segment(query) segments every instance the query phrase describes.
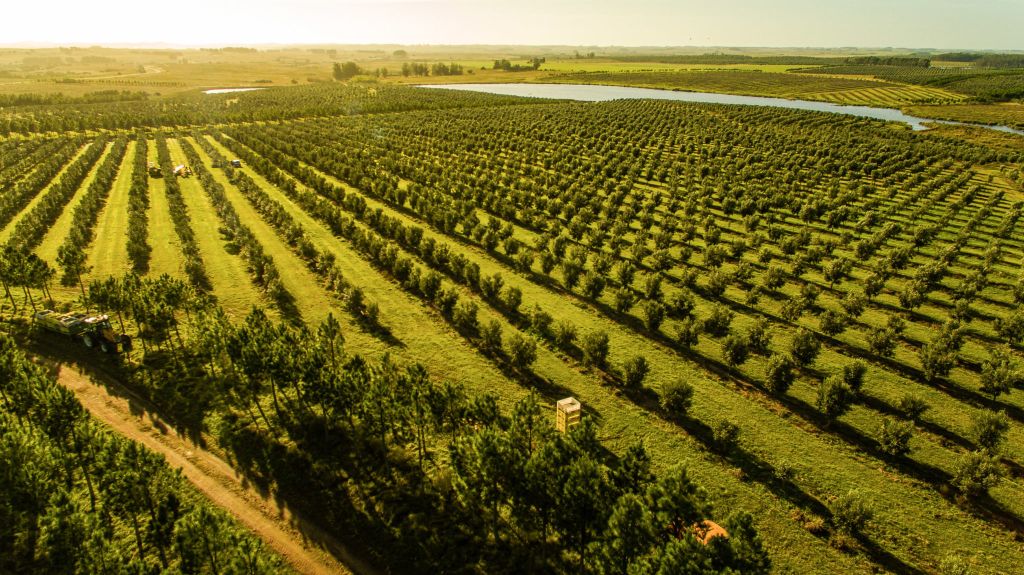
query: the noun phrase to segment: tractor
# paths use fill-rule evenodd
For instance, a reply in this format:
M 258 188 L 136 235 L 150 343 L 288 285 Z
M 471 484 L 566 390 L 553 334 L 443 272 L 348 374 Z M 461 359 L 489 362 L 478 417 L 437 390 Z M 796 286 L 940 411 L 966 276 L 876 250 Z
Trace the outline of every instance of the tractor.
M 126 334 L 116 334 L 107 315 L 90 315 L 83 313 L 71 313 L 61 314 L 51 310 L 43 310 L 35 314 L 36 322 L 47 330 L 79 341 L 88 348 L 98 348 L 105 353 L 120 353 L 130 351 L 132 347 L 131 337 Z

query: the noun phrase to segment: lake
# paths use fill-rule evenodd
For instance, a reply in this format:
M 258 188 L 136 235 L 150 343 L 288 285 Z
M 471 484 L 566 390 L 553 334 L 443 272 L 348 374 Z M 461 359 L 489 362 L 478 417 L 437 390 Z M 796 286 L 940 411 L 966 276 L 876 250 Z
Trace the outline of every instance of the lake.
M 482 83 L 478 84 L 458 84 L 424 85 L 418 87 L 472 91 L 495 94 L 539 98 L 596 102 L 623 99 L 657 99 L 689 102 L 761 106 L 814 111 L 850 115 L 886 121 L 906 123 L 914 130 L 928 130 L 927 123 L 981 127 L 1024 136 L 1024 131 L 1005 126 L 987 125 L 922 118 L 906 114 L 897 109 L 835 104 L 826 102 L 702 92 L 689 92 L 658 89 L 601 85 L 569 84 L 540 84 L 514 83 L 492 84 Z

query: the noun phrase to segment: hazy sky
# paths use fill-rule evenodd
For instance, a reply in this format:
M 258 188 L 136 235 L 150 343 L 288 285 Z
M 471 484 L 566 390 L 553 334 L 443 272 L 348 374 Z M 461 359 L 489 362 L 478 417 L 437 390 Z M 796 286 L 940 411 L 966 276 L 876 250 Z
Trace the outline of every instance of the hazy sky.
M 331 43 L 639 45 L 906 47 L 1024 49 L 1024 0 L 446 0 L 27 0 L 4 0 L 0 20 L 0 45 L 24 42 L 81 43 L 167 42 L 176 44 Z

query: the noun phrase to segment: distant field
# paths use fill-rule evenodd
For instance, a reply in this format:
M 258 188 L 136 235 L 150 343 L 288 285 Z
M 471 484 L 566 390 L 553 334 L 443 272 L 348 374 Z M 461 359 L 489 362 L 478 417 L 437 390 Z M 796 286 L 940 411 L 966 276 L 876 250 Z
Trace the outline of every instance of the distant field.
M 1024 104 L 1018 103 L 1004 103 L 1000 104 L 971 104 L 932 106 L 910 106 L 905 109 L 912 114 L 939 119 L 987 124 L 999 124 L 1024 129 Z
M 744 71 L 694 71 L 690 72 L 645 72 L 568 74 L 545 79 L 553 82 L 622 85 L 678 90 L 716 92 L 828 101 L 837 103 L 893 107 L 914 103 L 958 102 L 962 97 L 942 89 L 902 85 L 874 80 L 843 77 Z

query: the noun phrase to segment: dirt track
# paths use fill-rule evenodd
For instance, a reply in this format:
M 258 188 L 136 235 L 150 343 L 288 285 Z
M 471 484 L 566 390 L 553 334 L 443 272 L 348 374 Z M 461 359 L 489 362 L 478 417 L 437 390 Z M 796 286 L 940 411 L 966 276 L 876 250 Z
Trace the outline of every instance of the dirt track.
M 242 478 L 225 462 L 213 454 L 200 448 L 179 434 L 155 414 L 146 409 L 142 401 L 124 398 L 133 396 L 127 390 L 117 388 L 121 397 L 110 394 L 105 388 L 66 365 L 61 365 L 58 377 L 60 383 L 74 392 L 77 398 L 94 417 L 121 434 L 164 456 L 172 467 L 182 469 L 183 475 L 201 492 L 215 504 L 229 513 L 258 536 L 296 571 L 305 574 L 348 574 L 353 572 L 303 533 L 310 534 L 339 556 L 348 557 L 344 548 L 325 534 L 243 483 Z M 355 567 L 358 573 L 368 572 L 366 568 Z

